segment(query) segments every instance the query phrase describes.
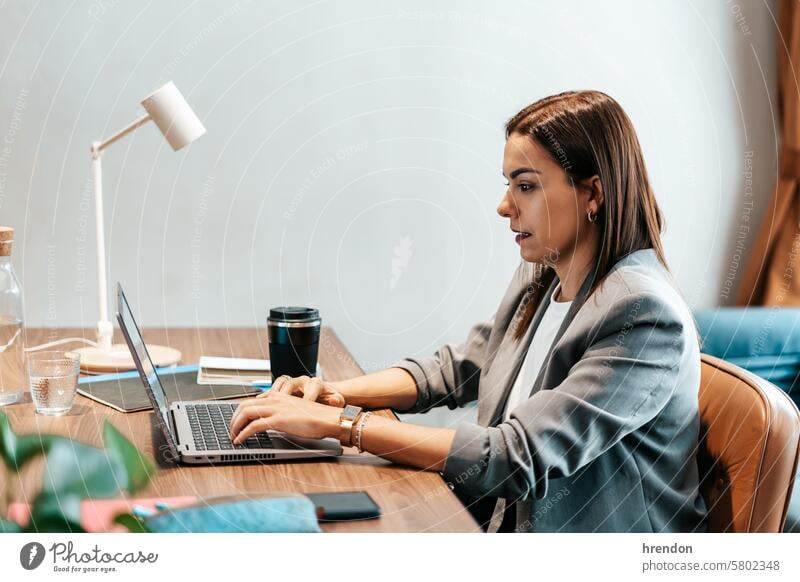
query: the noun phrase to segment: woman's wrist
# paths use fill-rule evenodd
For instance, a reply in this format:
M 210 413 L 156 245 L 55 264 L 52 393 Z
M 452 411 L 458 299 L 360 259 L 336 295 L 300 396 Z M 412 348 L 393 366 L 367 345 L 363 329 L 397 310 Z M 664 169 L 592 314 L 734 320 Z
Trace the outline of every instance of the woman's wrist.
M 354 378 L 330 383 L 331 388 L 343 396 L 346 405 L 353 405 L 365 408 L 370 407 L 370 397 L 365 392 L 365 387 L 362 380 L 365 376 L 361 376 Z M 370 390 L 366 389 L 367 393 Z
M 339 438 L 341 423 L 341 415 L 344 409 L 343 407 L 327 406 L 325 411 L 326 415 L 322 420 L 323 422 L 323 433 L 325 437 Z
M 341 381 L 329 383 L 332 388 L 342 395 L 346 403 L 367 408 L 391 408 L 401 410 L 410 409 L 415 403 L 418 397 L 417 387 L 413 376 L 403 368 L 389 368 L 385 370 Z
M 348 388 L 348 380 L 343 380 L 341 381 L 334 381 L 326 382 L 331 388 L 343 396 L 348 404 L 350 403 L 348 397 L 349 397 Z

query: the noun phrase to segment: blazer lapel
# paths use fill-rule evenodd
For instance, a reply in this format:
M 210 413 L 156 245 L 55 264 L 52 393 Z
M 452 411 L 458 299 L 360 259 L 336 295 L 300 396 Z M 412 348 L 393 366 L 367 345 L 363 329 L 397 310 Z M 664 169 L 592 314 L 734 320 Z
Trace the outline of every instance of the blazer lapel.
M 492 369 L 497 371 L 497 377 L 493 379 L 491 383 L 496 388 L 489 393 L 489 402 L 479 408 L 479 424 L 486 426 L 495 426 L 499 421 L 505 408 L 505 403 L 523 362 L 535 331 L 539 324 L 549 302 L 551 295 L 557 284 L 557 279 L 554 275 L 537 308 L 524 336 L 518 341 L 513 339 L 513 333 L 509 331 L 504 338 L 497 357 L 492 365 Z M 520 314 L 518 307 L 514 316 L 519 318 Z
M 594 271 L 592 271 L 585 279 L 581 287 L 556 334 L 540 369 L 529 393 L 529 396 L 541 389 L 541 384 L 543 380 L 543 373 L 549 362 L 554 347 L 571 323 L 577 313 L 588 298 L 589 291 L 594 280 Z
M 519 341 L 519 345 L 514 350 L 509 346 L 502 346 L 499 354 L 492 367 L 497 369 L 506 371 L 505 375 L 498 379 L 497 385 L 502 389 L 492 391 L 490 403 L 484 407 L 485 415 L 479 414 L 479 424 L 486 426 L 496 426 L 501 420 L 513 385 L 516 380 L 536 330 L 550 302 L 551 297 L 559 282 L 558 278 L 554 275 L 540 303 L 524 337 Z M 543 377 L 543 372 L 550 357 L 553 348 L 570 324 L 588 297 L 589 291 L 594 280 L 594 270 L 585 279 L 581 287 L 565 317 L 549 349 L 542 368 L 538 371 L 536 379 L 529 393 L 531 395 L 540 389 Z M 508 333 L 503 342 L 514 342 Z M 485 425 L 483 420 L 488 421 Z

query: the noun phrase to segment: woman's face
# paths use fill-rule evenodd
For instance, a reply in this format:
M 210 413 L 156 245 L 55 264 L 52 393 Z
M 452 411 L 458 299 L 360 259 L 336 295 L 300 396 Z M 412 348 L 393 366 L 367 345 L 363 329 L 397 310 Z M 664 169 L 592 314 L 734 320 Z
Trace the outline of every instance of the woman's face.
M 587 229 L 587 205 L 589 194 L 584 188 L 575 188 L 563 168 L 537 143 L 528 136 L 513 134 L 507 139 L 504 150 L 503 171 L 508 187 L 497 209 L 500 215 L 509 219 L 511 230 L 517 232 L 515 239 L 520 248 L 521 257 L 527 262 L 542 262 L 553 266 L 565 258 L 572 257 Z

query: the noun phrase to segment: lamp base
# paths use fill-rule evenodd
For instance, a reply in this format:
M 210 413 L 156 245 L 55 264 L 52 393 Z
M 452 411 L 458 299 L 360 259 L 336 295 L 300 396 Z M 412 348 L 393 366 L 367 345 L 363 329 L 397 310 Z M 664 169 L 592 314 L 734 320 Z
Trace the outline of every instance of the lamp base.
M 82 372 L 92 374 L 110 373 L 127 371 L 137 369 L 126 344 L 113 344 L 109 352 L 95 347 L 88 347 L 75 350 L 80 356 L 80 368 Z M 147 350 L 156 367 L 165 367 L 175 365 L 179 362 L 182 356 L 180 351 L 166 346 L 147 344 Z

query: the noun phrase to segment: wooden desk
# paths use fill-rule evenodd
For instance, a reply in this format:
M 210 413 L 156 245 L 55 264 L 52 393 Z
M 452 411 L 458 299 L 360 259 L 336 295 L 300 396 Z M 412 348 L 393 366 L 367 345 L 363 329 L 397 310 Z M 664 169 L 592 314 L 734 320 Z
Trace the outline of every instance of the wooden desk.
M 394 464 L 369 454 L 356 455 L 354 449 L 346 448 L 344 457 L 317 461 L 274 462 L 259 464 L 196 467 L 170 464 L 163 459 L 164 440 L 151 411 L 123 414 L 79 395 L 69 416 L 52 418 L 36 415 L 28 394 L 24 403 L 4 407 L 17 433 L 43 432 L 66 435 L 77 440 L 98 446 L 102 445 L 102 425 L 107 418 L 141 450 L 155 459 L 159 469 L 147 489 L 138 494 L 143 497 L 189 495 L 206 497 L 235 494 L 273 492 L 327 492 L 366 489 L 382 508 L 382 518 L 345 524 L 323 524 L 324 531 L 377 532 L 480 532 L 479 526 L 436 472 L 423 471 Z M 264 357 L 269 350 L 264 330 L 252 328 L 172 328 L 144 330 L 143 334 L 147 342 L 169 345 L 182 351 L 183 363 L 196 363 L 201 355 Z M 332 329 L 323 326 L 319 358 L 327 379 L 339 380 L 360 375 L 362 371 Z M 63 337 L 94 337 L 91 330 L 61 329 L 56 330 L 30 329 L 26 331 L 28 346 Z M 21 482 L 16 484 L 16 499 L 21 501 L 39 489 L 42 470 L 33 466 L 23 470 Z M 391 410 L 380 410 L 377 414 L 394 418 Z M 114 341 L 125 343 L 117 330 Z

